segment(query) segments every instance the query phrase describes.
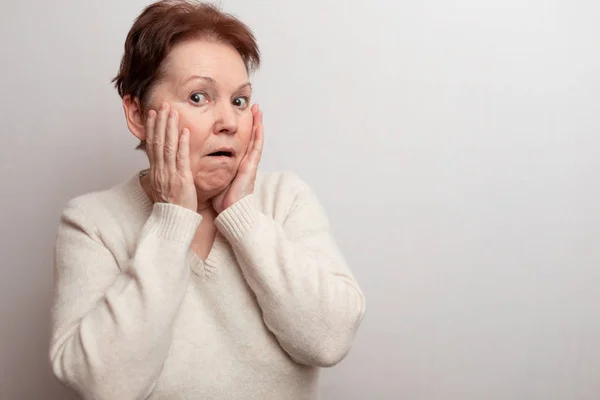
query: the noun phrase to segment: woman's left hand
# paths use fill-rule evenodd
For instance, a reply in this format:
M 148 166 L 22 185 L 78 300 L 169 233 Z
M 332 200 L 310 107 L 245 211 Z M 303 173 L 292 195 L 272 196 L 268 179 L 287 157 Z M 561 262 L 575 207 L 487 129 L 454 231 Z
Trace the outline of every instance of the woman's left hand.
M 253 126 L 250 141 L 244 157 L 240 163 L 237 173 L 232 182 L 219 194 L 212 199 L 213 207 L 219 214 L 232 205 L 243 198 L 253 193 L 256 176 L 258 167 L 262 154 L 264 139 L 262 119 L 263 115 L 256 103 L 251 109 L 253 117 Z

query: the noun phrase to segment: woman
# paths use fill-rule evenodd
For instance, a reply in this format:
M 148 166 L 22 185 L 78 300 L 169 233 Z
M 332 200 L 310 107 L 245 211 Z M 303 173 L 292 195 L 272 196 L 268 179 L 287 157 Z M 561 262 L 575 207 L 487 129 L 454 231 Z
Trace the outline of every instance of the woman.
M 251 31 L 239 21 L 210 5 L 166 0 L 150 6 L 138 17 L 127 37 L 123 59 L 115 82 L 123 101 L 127 125 L 148 156 L 150 167 L 118 186 L 72 199 L 63 210 L 56 243 L 55 280 L 50 357 L 55 375 L 86 399 L 314 399 L 317 395 L 318 368 L 336 365 L 348 352 L 365 310 L 364 296 L 335 245 L 326 216 L 310 188 L 293 173 L 257 173 L 263 145 L 262 111 L 251 103 L 250 72 L 260 64 L 259 52 Z

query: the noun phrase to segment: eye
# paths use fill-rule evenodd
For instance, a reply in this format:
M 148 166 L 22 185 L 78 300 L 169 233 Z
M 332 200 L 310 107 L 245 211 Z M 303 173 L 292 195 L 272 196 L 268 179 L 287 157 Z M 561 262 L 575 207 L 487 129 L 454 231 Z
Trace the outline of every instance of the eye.
M 233 100 L 233 105 L 240 108 L 245 108 L 248 106 L 249 100 L 247 97 L 238 97 Z
M 208 100 L 206 95 L 204 93 L 200 92 L 194 92 L 196 93 L 192 93 L 189 98 L 191 102 L 197 105 L 201 105 L 205 104 Z

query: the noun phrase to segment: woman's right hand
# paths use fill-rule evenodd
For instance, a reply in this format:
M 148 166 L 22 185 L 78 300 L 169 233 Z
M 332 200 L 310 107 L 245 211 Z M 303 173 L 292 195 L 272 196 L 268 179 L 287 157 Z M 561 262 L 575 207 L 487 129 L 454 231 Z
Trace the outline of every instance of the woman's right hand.
M 190 164 L 189 148 L 190 144 L 190 133 L 187 128 L 180 132 L 179 127 L 179 115 L 177 111 L 172 109 L 167 103 L 163 103 L 159 111 L 149 110 L 146 122 L 146 134 L 147 152 L 150 162 L 149 176 L 152 195 L 155 202 L 160 202 L 178 205 L 197 212 L 197 196 Z

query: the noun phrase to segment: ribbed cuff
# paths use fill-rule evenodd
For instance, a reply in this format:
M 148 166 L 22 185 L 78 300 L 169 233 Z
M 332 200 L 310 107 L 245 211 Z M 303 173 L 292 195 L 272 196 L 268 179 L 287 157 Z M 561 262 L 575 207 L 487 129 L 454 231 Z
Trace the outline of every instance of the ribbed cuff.
M 154 203 L 152 211 L 146 223 L 145 230 L 167 240 L 190 243 L 202 219 L 199 214 L 186 208 L 176 205 L 165 203 Z
M 239 241 L 242 237 L 254 227 L 260 218 L 259 212 L 254 202 L 254 195 L 252 194 L 241 199 L 219 214 L 215 220 L 215 224 L 227 239 L 231 243 Z

